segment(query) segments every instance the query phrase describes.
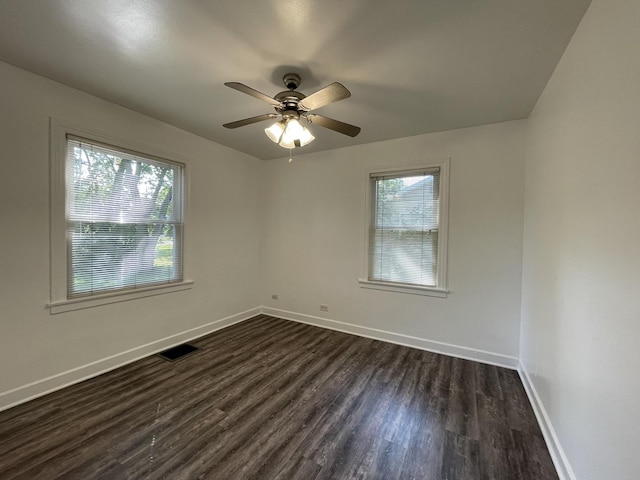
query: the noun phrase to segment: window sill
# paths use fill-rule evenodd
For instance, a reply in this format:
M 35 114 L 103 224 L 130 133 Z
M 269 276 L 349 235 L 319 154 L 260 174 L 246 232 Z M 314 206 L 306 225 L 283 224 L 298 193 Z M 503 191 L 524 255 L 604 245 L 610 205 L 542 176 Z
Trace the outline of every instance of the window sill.
M 386 282 L 373 281 L 365 279 L 358 279 L 361 288 L 365 288 L 372 289 L 389 291 L 399 293 L 437 297 L 441 298 L 445 298 L 449 295 L 449 290 L 440 289 L 432 287 L 428 287 L 408 285 Z
M 122 302 L 147 297 L 187 290 L 192 288 L 194 281 L 190 280 L 172 284 L 151 286 L 137 289 L 133 291 L 115 292 L 91 296 L 51 302 L 46 305 L 52 315 L 80 309 L 90 308 L 103 305 Z

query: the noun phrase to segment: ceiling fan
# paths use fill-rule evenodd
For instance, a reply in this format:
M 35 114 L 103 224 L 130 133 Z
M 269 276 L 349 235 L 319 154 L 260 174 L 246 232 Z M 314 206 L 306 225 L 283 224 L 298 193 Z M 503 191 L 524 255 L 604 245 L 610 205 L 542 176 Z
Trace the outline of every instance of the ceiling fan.
M 318 125 L 352 137 L 357 136 L 361 129 L 355 126 L 313 113 L 312 111 L 337 101 L 350 97 L 351 93 L 342 84 L 335 82 L 307 96 L 295 90 L 300 86 L 301 78 L 297 73 L 288 73 L 283 76 L 284 85 L 288 89 L 277 94 L 272 98 L 256 90 L 238 82 L 228 82 L 224 85 L 246 94 L 250 95 L 271 105 L 277 113 L 269 113 L 225 124 L 222 126 L 232 129 L 267 120 L 282 118 L 264 131 L 273 142 L 285 148 L 303 147 L 315 139 L 311 133 L 299 120 L 303 119 L 309 123 Z

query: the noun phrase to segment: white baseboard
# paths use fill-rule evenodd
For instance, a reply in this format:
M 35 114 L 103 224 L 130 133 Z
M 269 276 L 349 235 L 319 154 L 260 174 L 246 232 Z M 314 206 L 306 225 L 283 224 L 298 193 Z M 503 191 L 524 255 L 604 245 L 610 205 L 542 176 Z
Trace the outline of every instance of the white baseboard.
M 10 408 L 14 406 L 96 376 L 180 344 L 190 341 L 218 330 L 243 321 L 260 314 L 262 309 L 257 307 L 252 309 L 211 322 L 170 336 L 87 364 L 13 389 L 5 392 L 0 393 L 0 411 Z
M 510 356 L 382 330 L 347 323 L 314 316 L 266 307 L 257 307 L 252 309 L 187 330 L 170 336 L 75 368 L 13 389 L 0 394 L 0 411 L 28 401 L 112 370 L 145 357 L 243 321 L 262 313 L 285 319 L 351 334 L 466 359 L 513 369 L 518 368 L 518 358 Z
M 543 434 L 546 444 L 551 456 L 560 480 L 576 480 L 576 477 L 564 452 L 548 415 L 532 381 L 526 369 L 520 360 L 518 367 L 518 372 Z
M 501 354 L 446 343 L 397 333 L 352 324 L 304 314 L 266 307 L 262 307 L 262 313 L 289 320 L 374 339 L 456 357 L 513 369 L 518 369 L 518 358 Z

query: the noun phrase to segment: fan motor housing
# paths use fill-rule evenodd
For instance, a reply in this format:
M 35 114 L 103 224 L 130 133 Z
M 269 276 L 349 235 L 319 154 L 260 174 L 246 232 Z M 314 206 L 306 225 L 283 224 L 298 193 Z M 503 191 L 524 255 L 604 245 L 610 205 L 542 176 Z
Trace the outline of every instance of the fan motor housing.
M 284 91 L 277 94 L 272 98 L 282 103 L 286 111 L 287 110 L 298 110 L 298 106 L 299 102 L 307 96 L 299 92 L 288 90 L 289 91 Z

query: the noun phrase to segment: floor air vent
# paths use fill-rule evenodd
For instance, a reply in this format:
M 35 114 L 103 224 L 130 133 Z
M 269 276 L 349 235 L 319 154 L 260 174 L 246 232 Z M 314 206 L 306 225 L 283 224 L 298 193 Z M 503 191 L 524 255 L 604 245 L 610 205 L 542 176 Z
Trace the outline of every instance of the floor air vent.
M 198 348 L 192 345 L 188 344 L 182 344 L 164 351 L 157 354 L 157 355 L 166 360 L 171 361 L 175 361 L 180 359 L 196 351 Z

